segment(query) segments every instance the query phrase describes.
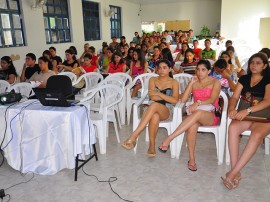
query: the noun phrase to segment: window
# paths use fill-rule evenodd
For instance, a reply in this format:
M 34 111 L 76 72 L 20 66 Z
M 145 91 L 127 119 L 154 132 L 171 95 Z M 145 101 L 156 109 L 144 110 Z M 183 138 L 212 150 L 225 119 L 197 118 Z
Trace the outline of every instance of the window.
M 68 9 L 67 0 L 47 0 L 47 2 L 43 7 L 43 12 L 44 24 L 45 28 L 46 42 L 47 44 L 71 42 L 70 29 L 69 20 Z
M 112 37 L 116 36 L 114 37 L 120 38 L 122 36 L 121 27 L 121 9 L 120 7 L 112 6 L 110 4 L 110 10 L 113 11 L 114 14 L 112 15 L 110 19 L 111 25 L 111 37 Z
M 24 38 L 22 25 L 20 9 L 18 0 L 0 0 L 0 47 L 9 47 L 24 46 Z
M 84 29 L 85 41 L 101 40 L 100 39 L 100 26 L 99 7 L 99 3 L 82 0 L 83 14 Z

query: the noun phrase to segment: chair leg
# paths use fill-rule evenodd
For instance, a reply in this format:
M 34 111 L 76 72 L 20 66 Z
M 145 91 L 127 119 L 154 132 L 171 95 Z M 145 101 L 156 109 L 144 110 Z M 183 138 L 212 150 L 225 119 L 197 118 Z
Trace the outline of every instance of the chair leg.
M 183 133 L 174 139 L 176 139 L 176 153 L 175 151 L 176 155 L 176 158 L 179 159 L 181 151 L 183 141 L 184 137 L 184 133 Z
M 114 126 L 117 139 L 118 143 L 120 143 L 119 133 L 118 130 L 116 120 L 113 121 Z

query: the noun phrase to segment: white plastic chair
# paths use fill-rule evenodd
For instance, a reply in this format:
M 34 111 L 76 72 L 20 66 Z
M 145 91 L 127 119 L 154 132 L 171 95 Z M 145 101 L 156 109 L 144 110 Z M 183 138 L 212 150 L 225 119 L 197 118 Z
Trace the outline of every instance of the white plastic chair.
M 103 80 L 103 76 L 99 73 L 93 72 L 89 72 L 91 73 L 86 73 L 80 76 L 76 81 L 76 82 L 73 83 L 73 86 L 79 83 L 80 81 L 84 79 L 85 81 L 85 88 L 84 88 L 79 92 L 84 96 L 82 97 L 86 97 L 88 93 L 91 89 L 93 89 L 97 86 L 99 82 Z
M 59 75 L 63 75 L 68 76 L 71 80 L 72 83 L 75 83 L 77 79 L 77 76 L 72 72 L 61 72 L 57 74 Z
M 4 80 L 0 80 L 0 93 L 2 93 L 6 92 L 9 87 L 10 87 L 10 84 L 6 81 Z
M 110 75 L 106 78 L 114 77 L 120 79 L 123 83 L 125 85 L 124 90 L 123 98 L 121 102 L 119 104 L 120 116 L 121 120 L 121 124 L 124 125 L 126 121 L 126 115 L 127 99 L 127 90 L 129 86 L 130 86 L 132 82 L 132 78 L 129 74 L 125 73 L 116 73 L 112 74 L 108 74 Z
M 111 107 L 108 112 L 108 119 L 107 117 L 108 122 L 113 122 L 115 129 L 115 130 L 117 137 L 119 137 L 118 131 L 116 118 L 117 118 L 119 124 L 119 128 L 121 129 L 121 125 L 120 110 L 120 105 L 122 101 L 125 98 L 122 98 L 120 102 L 118 104 Z M 117 76 L 111 77 L 108 76 L 108 77 L 98 84 L 98 86 L 106 85 L 110 84 L 118 86 L 123 92 L 123 96 L 124 95 L 125 89 L 124 83 L 122 81 L 120 77 L 115 77 Z M 91 111 L 99 111 L 99 110 L 101 103 L 101 97 L 98 95 L 97 94 L 93 100 L 92 98 L 91 107 Z M 118 139 L 119 144 L 120 142 L 119 138 Z M 95 90 L 94 88 L 92 91 Z M 116 116 L 115 115 L 116 112 Z
M 198 128 L 198 132 L 202 132 L 213 133 L 215 136 L 216 147 L 217 151 L 218 165 L 221 165 L 223 162 L 224 151 L 225 145 L 226 127 L 227 117 L 228 99 L 226 94 L 222 91 L 220 92 L 220 96 L 223 100 L 223 104 L 221 117 L 220 124 L 216 126 L 201 126 Z M 177 145 L 176 158 L 179 159 L 180 154 L 183 140 L 184 136 L 184 134 L 182 134 L 177 137 L 180 137 L 178 141 L 177 140 Z M 179 117 L 180 121 L 179 121 L 181 124 L 182 120 L 182 116 L 181 111 L 180 109 Z
M 131 89 L 135 86 L 137 81 L 140 80 L 142 86 L 141 90 L 141 94 L 142 96 L 147 89 L 148 91 L 148 83 L 150 78 L 158 76 L 157 74 L 153 73 L 145 73 L 136 77 L 132 82 L 127 88 L 127 117 L 128 125 L 130 124 L 130 120 L 132 107 L 135 102 L 139 99 L 139 97 L 135 97 L 131 98 Z
M 17 93 L 21 93 L 21 95 L 27 97 L 27 98 L 33 95 L 34 93 L 32 89 L 32 85 L 31 84 L 26 82 L 21 82 L 23 83 L 17 83 L 11 86 L 7 89 L 7 92 L 9 92 L 13 90 Z
M 100 96 L 100 103 L 99 112 L 95 113 L 90 113 L 90 118 L 93 123 L 97 128 L 96 133 L 97 131 L 97 136 L 99 139 L 100 153 L 105 155 L 106 151 L 106 140 L 108 124 L 108 111 L 114 106 L 120 102 L 123 96 L 123 92 L 122 89 L 115 85 L 109 84 L 107 85 L 102 85 L 94 89 L 93 90 L 91 94 L 81 100 L 81 103 L 88 102 L 95 98 L 96 95 Z M 120 142 L 119 137 L 118 135 L 117 138 L 118 142 Z M 90 109 L 91 107 L 91 102 L 90 104 Z
M 181 108 L 182 103 L 180 101 L 174 106 L 172 114 L 173 112 L 173 114 L 169 119 L 165 121 L 161 121 L 159 124 L 159 128 L 161 127 L 166 128 L 169 136 L 177 127 L 178 125 L 178 110 L 182 109 Z M 141 119 L 139 107 L 143 104 L 148 94 L 148 90 L 146 90 L 140 99 L 134 104 L 133 109 L 133 132 L 137 127 Z M 176 140 L 174 140 L 170 143 L 171 153 L 171 158 L 175 158 L 176 156 L 175 152 L 176 150 Z M 148 143 L 149 139 L 148 126 L 146 126 L 146 140 Z M 136 154 L 138 142 L 138 137 L 137 139 L 137 143 L 135 147 L 134 146 L 134 151 Z

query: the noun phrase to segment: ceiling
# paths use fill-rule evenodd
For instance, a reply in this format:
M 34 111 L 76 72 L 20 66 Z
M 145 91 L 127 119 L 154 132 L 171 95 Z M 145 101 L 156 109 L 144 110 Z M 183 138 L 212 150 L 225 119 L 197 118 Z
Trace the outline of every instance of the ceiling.
M 202 0 L 122 0 L 125 1 L 129 2 L 143 5 L 150 4 L 165 3 L 163 4 L 168 3 L 173 3 L 188 2 L 195 2 L 197 1 L 198 2 Z M 218 1 L 216 0 L 211 0 L 214 1 Z

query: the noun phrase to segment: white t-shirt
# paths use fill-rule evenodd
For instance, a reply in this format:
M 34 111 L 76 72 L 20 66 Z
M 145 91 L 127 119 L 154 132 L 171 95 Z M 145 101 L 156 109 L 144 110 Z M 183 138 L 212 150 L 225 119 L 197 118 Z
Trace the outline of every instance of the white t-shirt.
M 166 38 L 166 43 L 171 43 L 172 39 L 171 35 L 167 35 Z

